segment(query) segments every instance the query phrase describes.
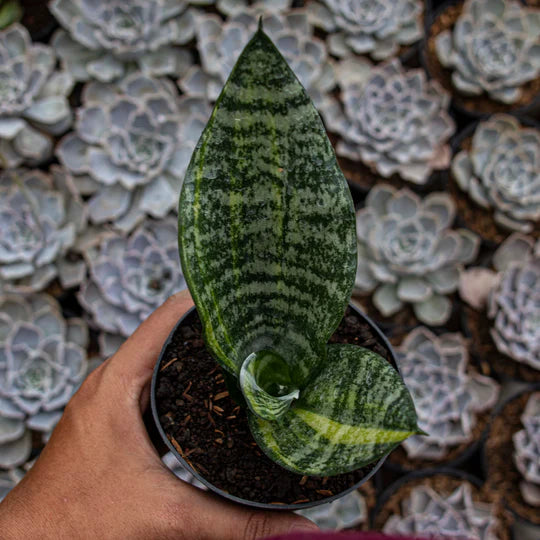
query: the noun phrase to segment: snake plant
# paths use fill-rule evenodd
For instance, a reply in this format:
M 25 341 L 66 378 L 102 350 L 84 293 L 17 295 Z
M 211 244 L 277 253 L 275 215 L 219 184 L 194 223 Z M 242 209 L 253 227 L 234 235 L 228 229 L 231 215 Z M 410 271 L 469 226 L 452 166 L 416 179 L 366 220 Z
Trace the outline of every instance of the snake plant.
M 236 379 L 247 403 L 249 427 L 257 444 L 273 461 L 296 473 L 327 476 L 354 470 L 383 457 L 408 436 L 419 433 L 413 401 L 397 371 L 375 352 L 353 345 L 326 345 L 344 314 L 354 283 L 356 266 L 355 216 L 352 199 L 319 116 L 302 86 L 261 26 L 241 54 L 221 94 L 192 157 L 181 192 L 179 208 L 179 248 L 184 273 L 203 325 L 206 345 L 220 365 Z

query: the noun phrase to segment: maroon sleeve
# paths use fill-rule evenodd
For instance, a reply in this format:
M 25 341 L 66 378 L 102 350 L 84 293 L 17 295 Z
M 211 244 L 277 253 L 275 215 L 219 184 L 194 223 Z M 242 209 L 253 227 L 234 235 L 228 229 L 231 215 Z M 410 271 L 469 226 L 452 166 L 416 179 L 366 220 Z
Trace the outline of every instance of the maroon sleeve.
M 396 536 L 388 536 L 380 533 L 368 532 L 323 532 L 319 533 L 305 532 L 306 533 L 298 532 L 300 533 L 295 533 L 270 537 L 265 540 L 420 540 L 412 537 Z

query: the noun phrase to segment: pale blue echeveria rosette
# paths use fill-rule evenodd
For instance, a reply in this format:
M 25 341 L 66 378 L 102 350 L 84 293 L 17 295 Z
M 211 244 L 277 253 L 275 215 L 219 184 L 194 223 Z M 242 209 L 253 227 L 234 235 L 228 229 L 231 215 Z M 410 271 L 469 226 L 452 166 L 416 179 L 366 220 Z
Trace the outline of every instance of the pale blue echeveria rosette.
M 349 57 L 339 63 L 336 71 L 338 83 L 342 91 L 343 108 L 334 104 L 334 110 L 328 115 L 327 128 L 342 136 L 336 147 L 337 154 L 355 160 L 360 160 L 380 176 L 388 178 L 395 174 L 404 180 L 425 186 L 434 171 L 446 169 L 450 163 L 451 153 L 449 139 L 455 131 L 455 124 L 449 113 L 450 97 L 437 81 L 427 79 L 425 72 L 420 69 L 405 69 L 396 58 L 376 67 L 366 59 Z
M 63 408 L 81 384 L 87 373 L 87 361 L 88 329 L 83 320 L 76 318 L 64 319 L 60 306 L 51 296 L 43 294 L 27 295 L 7 295 L 0 302 L 0 467 L 9 468 L 23 464 L 29 458 L 32 446 L 30 429 L 42 432 L 46 438 L 62 415 Z
M 451 166 L 452 175 L 458 185 L 479 206 L 493 211 L 493 217 L 496 223 L 506 230 L 531 233 L 536 224 L 540 222 L 540 129 L 533 127 L 524 127 L 516 117 L 504 114 L 497 114 L 478 124 L 472 137 L 470 149 L 463 149 L 454 156 Z
M 162 218 L 170 211 L 176 208 L 183 177 L 193 149 L 210 113 L 210 107 L 206 101 L 195 97 L 179 97 L 177 90 L 168 79 L 148 77 L 139 73 L 135 73 L 121 81 L 114 83 L 89 82 L 82 92 L 82 104 L 76 113 L 75 130 L 64 137 L 58 145 L 57 156 L 73 176 L 73 181 L 82 195 L 89 196 L 88 205 L 89 218 L 96 225 L 111 223 L 123 232 L 129 232 L 147 217 Z
M 424 3 L 420 0 L 323 0 L 308 2 L 307 7 L 310 20 L 313 24 L 329 33 L 327 40 L 329 51 L 340 58 L 355 54 L 368 54 L 375 60 L 379 61 L 398 55 L 401 47 L 412 45 L 424 36 Z
M 52 157 L 54 136 L 62 134 L 71 126 L 72 114 L 67 98 L 71 92 L 74 82 L 70 74 L 56 69 L 56 57 L 53 48 L 40 43 L 32 43 L 28 31 L 20 24 L 13 24 L 0 32 L 0 169 L 17 167 L 21 165 L 37 165 Z
M 49 8 L 62 27 L 53 36 L 52 43 L 67 70 L 80 82 L 93 79 L 108 82 L 121 78 L 133 71 L 140 71 L 150 76 L 178 75 L 186 70 L 193 62 L 191 54 L 184 46 L 194 37 L 194 16 L 188 1 L 180 0 L 76 0 L 51 0 Z
M 365 207 L 357 212 L 358 263 L 355 285 L 355 292 L 362 294 L 373 292 L 372 301 L 381 314 L 387 317 L 395 314 L 407 304 L 411 304 L 416 316 L 421 322 L 433 326 L 443 325 L 449 318 L 452 311 L 452 300 L 447 296 L 458 289 L 460 271 L 464 265 L 474 261 L 479 250 L 480 240 L 478 236 L 466 229 L 451 229 L 457 211 L 451 196 L 443 192 L 432 192 L 423 199 L 406 188 L 398 190 L 387 184 L 380 184 L 371 189 L 367 197 Z
M 107 357 L 114 353 L 121 343 L 134 332 L 138 325 L 165 301 L 170 296 L 186 287 L 178 259 L 177 234 L 177 223 L 174 217 L 170 216 L 161 220 L 148 220 L 143 223 L 129 235 L 111 231 L 104 233 L 96 244 L 87 248 L 85 255 L 89 268 L 89 279 L 82 284 L 78 297 L 79 301 L 90 317 L 92 326 L 100 332 L 99 339 L 102 357 Z
M 0 174 L 0 274 L 0 300 L 5 293 L 28 293 L 42 291 L 54 279 L 58 277 L 63 287 L 70 288 L 80 284 L 85 273 L 85 265 L 83 260 L 68 256 L 77 251 L 78 237 L 85 232 L 87 223 L 86 209 L 73 184 L 71 176 L 62 167 L 52 166 L 49 174 L 36 170 L 17 169 Z
M 520 2 L 513 0 L 467 0 L 452 30 L 444 30 L 435 38 L 435 52 L 443 67 L 452 71 L 452 82 L 457 91 L 464 96 L 479 96 L 485 93 L 491 99 L 509 105 L 518 104 L 523 95 L 523 85 L 540 76 L 540 9 L 524 5 Z

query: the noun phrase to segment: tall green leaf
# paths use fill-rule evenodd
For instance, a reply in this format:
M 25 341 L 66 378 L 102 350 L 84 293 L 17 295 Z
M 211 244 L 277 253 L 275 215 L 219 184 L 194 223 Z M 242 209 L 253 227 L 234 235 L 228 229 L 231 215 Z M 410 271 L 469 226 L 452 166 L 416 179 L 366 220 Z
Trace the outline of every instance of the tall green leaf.
M 352 291 L 356 268 L 356 234 L 353 201 L 319 116 L 304 89 L 268 37 L 260 28 L 239 57 L 195 150 L 184 181 L 179 205 L 179 246 L 183 270 L 203 325 L 206 345 L 225 369 L 237 378 L 247 404 L 251 430 L 264 452 L 286 468 L 306 474 L 337 474 L 376 460 L 417 430 L 413 403 L 397 372 L 375 353 L 351 346 L 327 348 L 326 343 L 340 321 Z
M 268 37 L 260 29 L 242 53 L 223 90 L 193 156 L 184 181 L 179 207 L 180 249 L 183 270 L 203 323 L 206 343 L 220 363 L 232 373 L 238 374 L 245 358 L 264 348 L 278 354 L 288 365 L 293 386 L 301 389 L 324 361 L 326 343 L 342 317 L 353 287 L 356 264 L 356 245 L 354 208 L 345 178 L 341 172 L 319 116 L 306 92 Z

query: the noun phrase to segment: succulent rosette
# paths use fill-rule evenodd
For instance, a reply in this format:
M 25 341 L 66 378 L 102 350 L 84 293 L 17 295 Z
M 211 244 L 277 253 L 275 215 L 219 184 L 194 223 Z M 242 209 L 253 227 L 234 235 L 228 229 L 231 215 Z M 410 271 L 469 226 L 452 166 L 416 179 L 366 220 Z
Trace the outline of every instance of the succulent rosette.
M 417 318 L 428 325 L 441 325 L 447 321 L 451 313 L 451 302 L 446 296 L 457 289 L 459 282 L 459 272 L 463 265 L 471 262 L 475 259 L 479 246 L 479 237 L 465 229 L 451 230 L 455 214 L 455 206 L 449 195 L 441 192 L 434 192 L 422 199 L 406 188 L 398 190 L 387 184 L 380 184 L 371 189 L 367 197 L 365 207 L 357 212 L 358 261 L 355 290 L 360 293 L 374 292 L 372 299 L 378 310 L 385 316 L 390 316 L 402 309 L 405 303 L 411 303 Z
M 520 260 L 507 264 L 498 281 L 489 294 L 488 307 L 488 317 L 492 320 L 491 335 L 499 351 L 517 361 L 525 364 L 540 371 L 540 242 L 538 242 L 533 256 L 528 259 Z
M 68 129 L 71 124 L 72 116 L 67 97 L 73 88 L 73 78 L 67 73 L 56 70 L 56 58 L 52 48 L 42 44 L 33 44 L 27 30 L 19 24 L 14 24 L 0 32 L 0 169 L 17 167 L 22 164 L 35 165 L 44 161 L 51 157 L 53 150 L 53 142 L 52 135 L 59 135 Z
M 522 85 L 538 77 L 540 73 L 540 10 L 513 0 L 467 0 L 453 30 L 442 31 L 436 38 L 435 49 L 439 60 L 444 67 L 452 70 L 452 83 L 459 92 L 465 95 L 477 96 L 485 92 L 491 99 L 507 104 L 517 103 L 522 95 Z
M 20 170 L 6 171 L 0 175 L 0 271 L 0 300 L 3 293 L 10 291 L 26 293 L 42 291 L 54 278 L 59 277 L 63 286 L 68 288 L 79 284 L 86 269 L 82 261 L 70 261 L 67 256 L 71 249 L 75 249 L 78 235 L 84 231 L 86 224 L 86 213 L 82 202 L 78 196 L 68 173 L 60 167 L 52 166 L 50 175 L 38 170 Z
M 80 303 L 91 316 L 93 324 L 101 333 L 100 338 L 101 352 L 103 356 L 110 356 L 126 338 L 131 335 L 141 322 L 170 296 L 186 287 L 178 259 L 177 234 L 176 219 L 171 216 L 158 221 L 147 220 L 128 236 L 113 232 L 104 234 L 99 243 L 86 251 L 90 274 L 88 281 L 84 282 L 78 295 Z
M 28 459 L 31 449 L 31 435 L 29 430 L 37 430 L 46 434 L 52 430 L 61 416 L 63 408 L 80 385 L 87 372 L 86 348 L 88 340 L 88 328 L 81 319 L 64 319 L 59 304 L 51 297 L 42 293 L 30 296 L 8 295 L 0 302 L 0 467 L 9 468 L 20 465 Z
M 308 7 L 310 20 L 314 25 L 322 28 L 329 33 L 328 44 L 331 53 L 339 57 L 344 57 L 352 53 L 361 54 L 369 54 L 375 60 L 384 60 L 398 53 L 400 47 L 413 44 L 423 37 L 423 2 L 418 0 L 357 0 L 353 2 L 346 0 L 324 0 L 320 2 L 309 2 Z
M 521 422 L 524 428 L 514 434 L 513 438 L 514 448 L 514 463 L 524 478 L 520 483 L 520 490 L 524 500 L 529 504 L 536 507 L 540 507 L 540 392 L 534 392 L 529 398 L 526 406 L 521 417 Z
M 263 27 L 300 80 L 324 118 L 327 112 L 334 102 L 329 93 L 335 86 L 333 63 L 328 56 L 325 43 L 314 36 L 314 30 L 308 20 L 307 14 L 302 10 L 292 10 L 283 12 L 288 2 L 268 3 L 260 3 L 240 9 L 233 3 L 222 5 L 230 14 L 224 23 L 217 15 L 205 14 L 197 15 L 196 34 L 202 67 L 193 66 L 184 77 L 179 80 L 179 85 L 186 94 L 216 100 L 238 57 L 257 27 L 261 18 Z
M 442 537 L 485 540 L 496 540 L 498 536 L 499 521 L 495 504 L 474 501 L 470 484 L 463 483 L 451 493 L 447 494 L 439 493 L 430 487 L 421 485 L 413 488 L 408 496 L 402 503 L 402 515 L 392 515 L 387 521 L 383 528 L 384 534 L 394 534 L 419 537 L 435 538 Z
M 540 219 L 540 131 L 535 128 L 523 128 L 517 119 L 508 115 L 498 114 L 479 124 L 473 136 L 471 150 L 461 150 L 453 159 L 451 168 L 453 176 L 457 183 L 476 203 L 485 208 L 493 209 L 495 221 L 504 228 L 528 233 L 532 231 L 535 223 Z
M 181 183 L 192 151 L 210 113 L 209 104 L 197 98 L 179 98 L 173 84 L 168 79 L 157 79 L 135 73 L 116 84 L 88 83 L 82 92 L 82 107 L 78 110 L 74 131 L 63 138 L 57 149 L 58 158 L 74 176 L 74 181 L 82 195 L 91 195 L 88 204 L 89 217 L 95 225 L 110 222 L 122 231 L 130 231 L 148 215 L 160 219 L 176 207 Z
M 435 80 L 428 81 L 423 69 L 404 70 L 397 58 L 375 68 L 367 59 L 349 58 L 340 63 L 337 72 L 338 81 L 342 89 L 343 113 L 335 110 L 328 127 L 343 137 L 336 149 L 338 154 L 354 160 L 360 160 L 384 178 L 397 174 L 402 178 L 416 184 L 425 184 L 433 171 L 448 167 L 451 155 L 448 139 L 455 132 L 455 125 L 448 112 L 450 96 Z
M 477 414 L 489 411 L 497 401 L 499 393 L 499 386 L 493 379 L 468 370 L 468 349 L 465 340 L 461 334 L 445 334 L 437 336 L 424 327 L 418 327 L 407 335 L 397 351 L 400 370 L 413 399 L 419 419 L 419 427 L 429 435 L 424 437 L 413 436 L 402 443 L 410 459 L 444 459 L 451 448 L 464 443 L 472 442 L 474 429 L 477 422 Z
M 63 28 L 54 33 L 52 43 L 67 70 L 79 81 L 94 79 L 107 82 L 123 77 L 131 71 L 138 70 L 152 76 L 177 75 L 185 71 L 192 62 L 191 54 L 180 46 L 189 42 L 194 37 L 194 17 L 188 1 L 179 0 L 78 0 L 52 0 L 49 5 L 50 10 Z

